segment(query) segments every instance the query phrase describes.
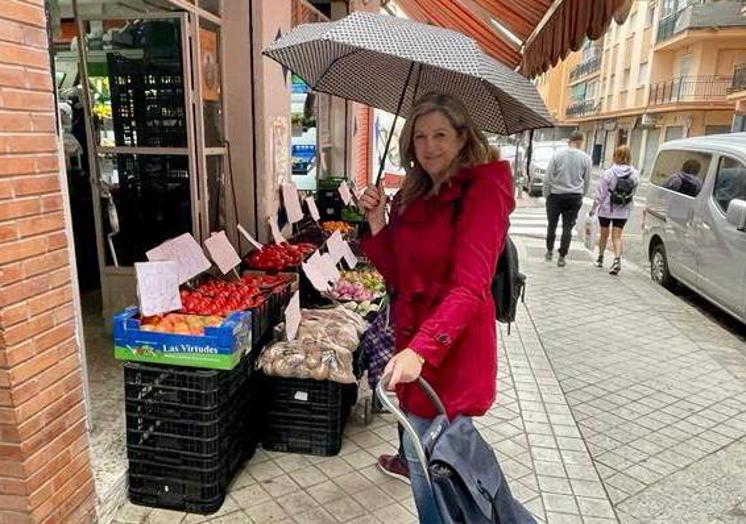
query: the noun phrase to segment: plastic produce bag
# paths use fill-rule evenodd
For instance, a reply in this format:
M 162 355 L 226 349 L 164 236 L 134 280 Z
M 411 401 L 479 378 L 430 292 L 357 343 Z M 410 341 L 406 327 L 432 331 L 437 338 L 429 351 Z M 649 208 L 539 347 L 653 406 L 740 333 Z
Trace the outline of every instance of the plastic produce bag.
M 265 348 L 260 355 L 257 362 L 257 368 L 263 370 L 266 375 L 293 378 L 327 380 L 348 384 L 357 382 L 353 371 L 353 353 L 358 347 L 361 335 L 367 328 L 367 323 L 358 315 L 341 307 L 318 310 L 301 310 L 302 318 L 296 339 L 291 341 L 278 341 Z
M 593 250 L 595 246 L 598 237 L 599 227 L 599 222 L 597 216 L 588 215 L 584 221 L 583 232 L 584 246 L 589 250 Z

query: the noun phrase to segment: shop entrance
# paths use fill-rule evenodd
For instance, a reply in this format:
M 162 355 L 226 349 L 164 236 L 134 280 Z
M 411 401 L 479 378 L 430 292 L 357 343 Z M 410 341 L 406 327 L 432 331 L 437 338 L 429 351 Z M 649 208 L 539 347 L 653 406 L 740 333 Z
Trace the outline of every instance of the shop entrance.
M 188 8 L 162 0 L 117 2 L 82 0 L 59 0 L 58 18 L 52 20 L 54 74 L 60 108 L 83 324 L 91 452 L 97 492 L 104 514 L 109 503 L 114 509 L 124 495 L 126 469 L 124 407 L 120 365 L 114 359 L 110 330 L 111 315 L 136 301 L 134 263 L 147 260 L 146 252 L 168 239 L 189 232 L 200 241 L 212 231 L 225 227 L 225 194 L 223 169 L 226 152 L 223 124 L 219 2 L 201 2 L 199 7 Z

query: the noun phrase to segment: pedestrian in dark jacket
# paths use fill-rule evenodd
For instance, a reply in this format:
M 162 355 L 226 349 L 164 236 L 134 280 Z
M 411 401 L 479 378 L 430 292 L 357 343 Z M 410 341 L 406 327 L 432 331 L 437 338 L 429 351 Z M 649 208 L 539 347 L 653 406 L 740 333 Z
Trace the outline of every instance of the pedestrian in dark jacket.
M 424 432 L 436 414 L 435 408 L 414 382 L 420 375 L 432 385 L 441 398 L 450 417 L 483 415 L 495 401 L 497 365 L 495 307 L 490 288 L 498 257 L 505 243 L 509 214 L 514 209 L 513 186 L 509 163 L 497 161 L 483 134 L 477 129 L 462 102 L 450 95 L 430 94 L 420 98 L 415 104 L 400 137 L 401 155 L 407 174 L 401 190 L 394 201 L 389 224 L 384 217 L 385 197 L 379 188 L 369 187 L 359 202 L 366 213 L 371 232 L 362 242 L 363 249 L 385 278 L 392 292 L 396 353 L 386 368 L 401 405 L 418 432 Z M 410 439 L 405 435 L 404 444 L 414 496 L 421 523 L 439 524 L 440 518 Z

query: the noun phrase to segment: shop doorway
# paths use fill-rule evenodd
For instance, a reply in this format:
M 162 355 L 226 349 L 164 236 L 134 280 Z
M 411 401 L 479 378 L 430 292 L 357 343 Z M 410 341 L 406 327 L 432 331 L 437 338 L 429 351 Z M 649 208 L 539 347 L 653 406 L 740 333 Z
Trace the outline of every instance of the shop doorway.
M 221 30 L 219 14 L 200 9 L 185 10 L 164 0 L 117 2 L 90 0 L 60 0 L 52 55 L 62 125 L 83 327 L 91 451 L 100 515 L 114 510 L 125 497 L 127 461 L 121 367 L 114 357 L 110 329 L 112 314 L 136 302 L 134 263 L 146 260 L 145 253 L 165 240 L 189 232 L 201 241 L 212 231 L 225 227 L 225 154 L 220 44 Z

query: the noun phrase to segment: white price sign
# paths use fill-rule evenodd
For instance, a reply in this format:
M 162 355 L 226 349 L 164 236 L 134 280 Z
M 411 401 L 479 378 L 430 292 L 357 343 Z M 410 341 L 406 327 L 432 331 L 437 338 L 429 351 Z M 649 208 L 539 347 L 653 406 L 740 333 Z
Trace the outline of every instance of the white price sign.
M 149 316 L 182 309 L 182 305 L 179 290 L 179 264 L 174 261 L 153 261 L 151 262 L 139 262 L 135 263 L 137 286 L 137 293 L 139 300 L 141 315 Z
M 271 215 L 273 216 L 268 217 L 268 221 L 273 239 L 276 244 L 280 244 L 286 242 L 286 240 L 280 231 L 278 224 L 276 215 Z
M 340 195 L 344 204 L 347 205 L 351 204 L 352 197 L 349 186 L 345 180 L 340 185 L 338 189 Z
M 285 331 L 287 340 L 295 340 L 301 320 L 301 316 L 299 292 L 296 291 L 290 301 L 284 312 L 285 322 Z
M 314 198 L 314 197 L 310 196 L 305 199 L 310 214 L 313 219 L 318 222 L 320 219 L 320 214 Z
M 233 270 L 236 266 L 240 264 L 241 260 L 236 251 L 228 239 L 224 230 L 211 235 L 204 243 L 206 248 L 212 259 L 217 265 L 223 274 L 225 274 Z
M 167 241 L 147 252 L 146 255 L 149 261 L 165 261 L 170 260 L 178 263 L 179 277 L 179 282 L 184 283 L 212 267 L 210 262 L 205 255 L 201 247 L 190 233 L 186 233 Z
M 282 188 L 283 200 L 288 218 L 289 222 L 293 224 L 302 220 L 303 214 L 299 198 L 296 184 L 292 182 L 282 184 Z
M 237 227 L 238 231 L 251 243 L 253 247 L 257 249 L 260 249 L 264 246 L 254 238 L 242 225 L 238 224 Z
M 345 242 L 340 232 L 336 230 L 327 240 L 327 247 L 333 261 L 336 265 L 344 256 L 345 252 L 344 245 L 345 247 Z

